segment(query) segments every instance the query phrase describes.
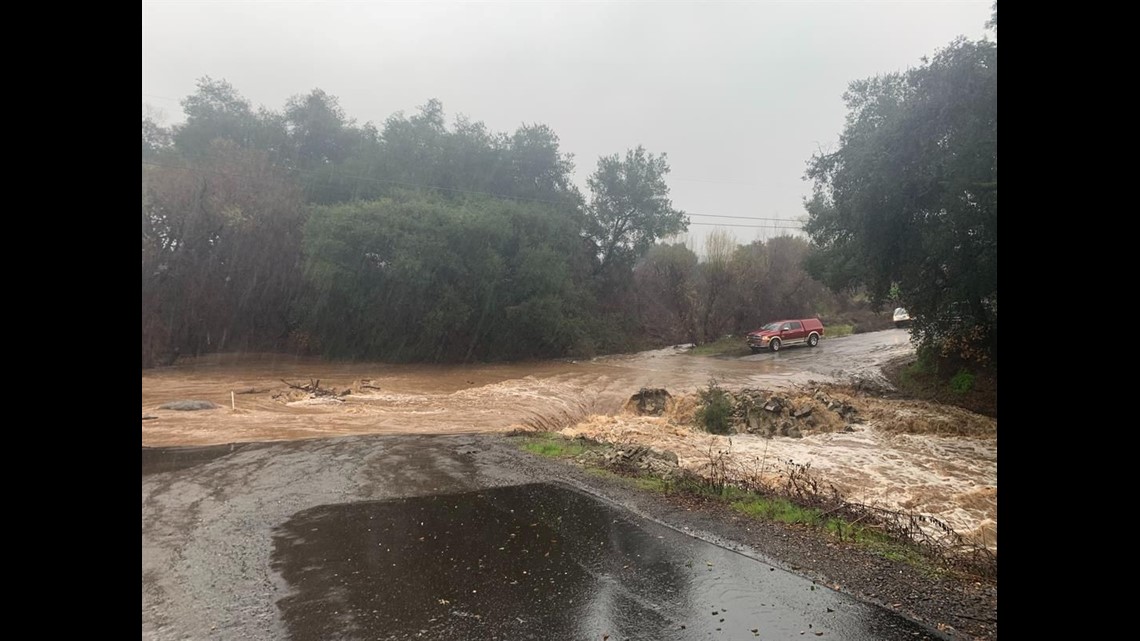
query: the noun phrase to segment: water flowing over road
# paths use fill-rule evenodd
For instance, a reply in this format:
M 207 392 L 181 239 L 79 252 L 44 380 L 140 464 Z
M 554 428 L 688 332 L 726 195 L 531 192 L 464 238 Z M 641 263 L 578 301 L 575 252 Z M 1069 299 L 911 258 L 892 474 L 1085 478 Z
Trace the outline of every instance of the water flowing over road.
M 826 340 L 818 346 L 735 358 L 699 357 L 678 348 L 588 360 L 446 366 L 343 363 L 276 355 L 216 355 L 142 373 L 144 639 L 465 639 L 624 638 L 642 639 L 755 638 L 934 639 L 944 635 L 768 564 L 762 554 L 674 524 L 690 517 L 677 512 L 669 525 L 633 508 L 636 498 L 602 498 L 598 478 L 527 454 L 499 434 L 517 429 L 551 431 L 672 450 L 683 466 L 696 470 L 712 450 L 729 451 L 740 466 L 807 464 L 853 500 L 935 516 L 996 548 L 996 421 L 964 411 L 917 402 L 860 397 L 862 421 L 849 431 L 809 431 L 799 438 L 738 434 L 723 438 L 698 431 L 676 412 L 642 417 L 629 410 L 629 397 L 643 387 L 664 388 L 691 411 L 696 392 L 714 378 L 728 390 L 750 388 L 785 394 L 837 393 L 839 382 L 880 378 L 884 362 L 913 352 L 905 332 L 891 331 Z M 181 400 L 209 401 L 218 407 L 197 412 L 162 408 Z M 951 427 L 930 432 L 889 429 L 890 422 Z
M 788 390 L 811 383 L 881 378 L 881 367 L 891 359 L 913 353 L 906 331 L 892 330 L 823 340 L 817 348 L 796 348 L 735 358 L 694 356 L 680 347 L 596 359 L 454 366 L 345 363 L 272 355 L 217 355 L 142 374 L 142 413 L 153 418 L 143 422 L 142 445 L 154 447 L 276 441 L 363 434 L 439 434 L 505 432 L 516 429 L 555 431 L 612 441 L 644 444 L 675 451 L 687 467 L 698 467 L 710 450 L 729 450 L 740 464 L 770 470 L 791 462 L 808 466 L 854 501 L 937 517 L 960 533 L 996 549 L 996 421 L 967 412 L 920 403 L 894 402 L 888 410 L 907 420 L 981 426 L 982 438 L 896 432 L 878 428 L 873 418 L 853 432 L 813 432 L 800 439 L 740 434 L 728 439 L 707 435 L 661 418 L 633 416 L 623 410 L 631 395 L 643 387 L 667 388 L 676 398 L 691 395 L 714 378 L 727 389 Z M 158 409 L 162 404 L 179 399 L 210 400 L 221 408 L 193 412 Z M 314 398 L 287 385 L 316 384 L 340 395 Z
M 144 424 L 143 446 L 201 445 L 371 433 L 459 433 L 505 431 L 520 427 L 557 430 L 592 416 L 618 413 L 629 398 L 642 387 L 663 387 L 676 395 L 706 385 L 712 377 L 727 386 L 781 389 L 800 382 L 842 380 L 851 376 L 874 376 L 885 361 L 912 351 L 906 332 L 890 331 L 825 340 L 816 348 L 788 349 L 776 354 L 761 354 L 735 359 L 694 356 L 676 348 L 589 360 L 453 366 L 346 363 L 273 355 L 220 355 L 188 360 L 176 367 L 144 371 L 142 378 L 142 413 L 156 418 Z M 321 387 L 352 392 L 334 399 L 287 399 L 285 381 L 298 385 L 319 381 Z M 179 399 L 200 399 L 215 402 L 225 411 L 185 412 L 158 409 L 160 404 Z

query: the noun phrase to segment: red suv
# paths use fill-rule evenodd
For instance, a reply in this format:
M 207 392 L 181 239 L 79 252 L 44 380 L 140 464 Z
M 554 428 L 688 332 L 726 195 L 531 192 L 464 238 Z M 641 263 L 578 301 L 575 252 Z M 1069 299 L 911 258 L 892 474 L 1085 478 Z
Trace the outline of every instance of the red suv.
M 784 320 L 770 323 L 748 334 L 747 342 L 753 353 L 757 353 L 766 348 L 774 352 L 778 351 L 786 345 L 804 344 L 814 348 L 825 333 L 821 321 L 812 317 L 811 319 Z

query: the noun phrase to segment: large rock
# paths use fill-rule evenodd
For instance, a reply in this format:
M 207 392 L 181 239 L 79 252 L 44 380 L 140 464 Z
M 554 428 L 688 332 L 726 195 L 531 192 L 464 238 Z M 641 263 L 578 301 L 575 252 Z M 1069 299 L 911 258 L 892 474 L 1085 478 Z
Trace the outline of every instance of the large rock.
M 646 415 L 661 416 L 665 411 L 668 400 L 672 398 L 669 392 L 662 388 L 642 388 L 639 392 L 633 395 L 629 401 L 634 404 L 638 415 Z
M 679 470 L 679 460 L 675 452 L 657 450 L 647 446 L 624 446 L 616 449 L 605 455 L 604 459 L 607 464 L 628 469 L 635 469 L 644 470 L 660 476 L 670 476 Z

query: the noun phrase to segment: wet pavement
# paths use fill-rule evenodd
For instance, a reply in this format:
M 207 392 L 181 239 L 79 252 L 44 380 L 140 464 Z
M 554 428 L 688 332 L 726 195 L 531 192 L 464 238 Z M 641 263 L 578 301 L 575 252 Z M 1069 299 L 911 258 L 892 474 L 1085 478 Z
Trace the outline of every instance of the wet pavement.
M 805 635 L 841 639 L 912 639 L 924 636 L 919 627 L 766 564 L 643 519 L 577 491 L 551 484 L 530 484 L 457 494 L 314 507 L 295 515 L 277 530 L 272 564 L 294 591 L 278 603 L 292 640 L 345 639 L 792 639 Z
M 185 451 L 179 448 L 144 451 L 142 529 L 143 639 L 786 639 L 928 639 L 940 637 L 897 615 L 786 572 L 755 551 L 695 530 L 684 522 L 649 517 L 605 482 L 573 468 L 520 452 L 499 436 L 454 435 L 450 436 L 359 436 Z
M 230 444 L 198 447 L 156 448 L 143 447 L 141 457 L 141 468 L 143 477 L 153 474 L 176 471 L 193 467 L 255 445 L 230 443 Z

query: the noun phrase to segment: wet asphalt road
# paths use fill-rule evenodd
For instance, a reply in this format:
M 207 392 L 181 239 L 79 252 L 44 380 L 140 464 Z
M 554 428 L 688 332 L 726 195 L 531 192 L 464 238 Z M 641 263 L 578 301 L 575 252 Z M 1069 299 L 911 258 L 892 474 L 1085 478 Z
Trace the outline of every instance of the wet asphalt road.
M 361 436 L 267 444 L 243 444 L 204 448 L 143 450 L 142 633 L 143 639 L 645 639 L 932 639 L 938 636 L 883 609 L 867 605 L 776 567 L 752 550 L 693 531 L 683 522 L 651 518 L 614 485 L 569 466 L 525 454 L 501 436 Z

